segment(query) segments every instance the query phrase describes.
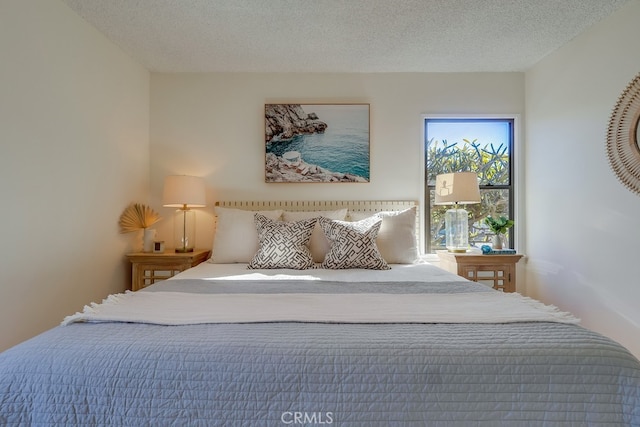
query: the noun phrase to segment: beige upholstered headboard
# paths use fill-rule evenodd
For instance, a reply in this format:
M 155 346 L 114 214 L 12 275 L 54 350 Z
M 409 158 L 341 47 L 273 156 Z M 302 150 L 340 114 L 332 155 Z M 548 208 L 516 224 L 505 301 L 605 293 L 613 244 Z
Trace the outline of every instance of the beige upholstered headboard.
M 417 241 L 420 242 L 421 230 L 420 222 L 419 201 L 414 201 L 401 200 L 399 201 L 220 201 L 215 203 L 215 206 L 238 209 L 249 210 L 272 210 L 279 209 L 291 211 L 327 211 L 347 208 L 350 212 L 374 213 L 384 211 L 401 211 L 412 207 L 416 207 L 416 227 Z

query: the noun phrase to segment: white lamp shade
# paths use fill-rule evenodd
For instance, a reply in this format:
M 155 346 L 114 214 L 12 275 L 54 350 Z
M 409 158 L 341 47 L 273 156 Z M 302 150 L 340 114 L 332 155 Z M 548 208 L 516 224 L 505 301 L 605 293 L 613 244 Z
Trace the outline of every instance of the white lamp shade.
M 164 182 L 163 201 L 163 206 L 168 207 L 206 207 L 206 202 L 205 183 L 203 178 L 199 177 L 183 175 L 172 175 L 166 177 Z
M 481 199 L 480 196 L 477 173 L 471 172 L 458 172 L 454 173 L 441 174 L 436 176 L 435 195 L 434 204 L 438 205 L 461 204 L 469 204 L 480 203 Z

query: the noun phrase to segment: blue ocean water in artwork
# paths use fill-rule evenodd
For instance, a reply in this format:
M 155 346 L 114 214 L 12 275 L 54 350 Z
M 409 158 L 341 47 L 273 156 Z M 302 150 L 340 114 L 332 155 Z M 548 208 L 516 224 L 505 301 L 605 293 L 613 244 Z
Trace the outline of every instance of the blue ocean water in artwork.
M 345 108 L 348 106 L 302 105 L 306 113 L 315 112 L 320 120 L 329 125 L 323 134 L 298 135 L 290 140 L 274 142 L 267 145 L 266 152 L 281 156 L 288 151 L 297 151 L 301 153 L 301 158 L 307 163 L 317 165 L 330 171 L 356 175 L 365 178 L 368 182 L 370 178 L 369 145 L 369 115 L 368 106 L 355 106 L 360 108 Z

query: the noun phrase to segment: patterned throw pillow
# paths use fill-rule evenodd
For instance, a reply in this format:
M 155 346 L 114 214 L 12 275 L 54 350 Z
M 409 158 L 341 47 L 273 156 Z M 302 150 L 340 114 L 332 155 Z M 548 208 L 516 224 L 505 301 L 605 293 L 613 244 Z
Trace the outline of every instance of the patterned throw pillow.
M 259 249 L 248 266 L 249 269 L 276 269 L 280 268 L 299 269 L 305 269 L 314 267 L 312 256 L 308 246 L 311 235 L 317 220 L 316 218 L 293 222 L 274 221 L 256 212 L 255 221 L 259 243 Z
M 292 222 L 312 218 L 317 218 L 321 216 L 329 219 L 340 220 L 345 220 L 347 215 L 347 208 L 333 211 L 284 211 L 282 215 L 283 221 Z M 330 246 L 329 242 L 322 231 L 318 223 L 316 223 L 310 239 L 309 247 L 315 263 L 321 263 L 324 259 L 329 250 Z
M 408 209 L 400 211 L 386 211 L 378 212 L 375 216 L 382 218 L 382 223 L 376 241 L 379 251 L 387 263 L 396 264 L 412 264 L 419 258 L 419 254 L 416 235 L 416 219 L 417 211 L 416 206 Z M 350 220 L 357 221 L 373 216 L 369 213 L 354 212 L 350 212 Z
M 328 219 L 320 216 L 319 223 L 325 235 L 331 243 L 331 247 L 320 267 L 330 269 L 341 269 L 356 268 L 386 270 L 391 269 L 378 251 L 376 240 L 382 221 L 380 217 L 372 217 L 356 222 L 350 222 Z

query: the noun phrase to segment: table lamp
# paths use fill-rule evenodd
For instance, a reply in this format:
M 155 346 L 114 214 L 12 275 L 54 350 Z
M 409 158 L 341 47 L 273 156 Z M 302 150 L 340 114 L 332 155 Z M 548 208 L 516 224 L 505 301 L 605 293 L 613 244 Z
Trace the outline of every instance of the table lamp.
M 446 248 L 450 252 L 465 252 L 469 249 L 468 212 L 459 205 L 479 203 L 481 201 L 477 174 L 473 172 L 459 172 L 436 175 L 436 179 L 434 205 L 455 205 L 452 209 L 447 210 L 445 217 Z
M 172 175 L 166 177 L 164 182 L 163 201 L 163 206 L 168 207 L 177 207 L 174 218 L 174 232 L 175 252 L 183 253 L 193 251 L 195 247 L 195 212 L 190 208 L 199 207 L 205 207 L 206 203 L 205 184 L 203 178 L 199 177 L 182 175 Z

